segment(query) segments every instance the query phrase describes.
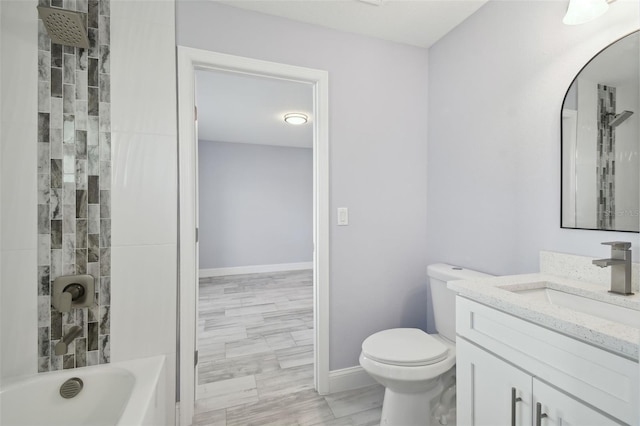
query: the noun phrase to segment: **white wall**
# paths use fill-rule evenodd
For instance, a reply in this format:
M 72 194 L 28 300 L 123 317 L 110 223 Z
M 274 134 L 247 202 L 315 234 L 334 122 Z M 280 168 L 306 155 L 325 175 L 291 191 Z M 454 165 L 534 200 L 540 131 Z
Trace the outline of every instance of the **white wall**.
M 173 425 L 175 390 L 177 261 L 177 149 L 174 3 L 166 0 L 111 0 L 111 91 L 112 167 L 112 208 L 111 360 L 115 362 L 161 354 L 166 355 L 167 393 L 166 406 L 169 423 Z
M 638 28 L 639 14 L 637 2 L 614 2 L 606 15 L 591 23 L 578 26 L 564 26 L 561 21 L 566 9 L 566 2 L 516 1 L 491 1 L 433 46 L 429 52 L 428 250 L 428 260 L 454 263 L 496 274 L 520 273 L 538 271 L 538 250 L 545 249 L 585 255 L 608 256 L 608 248 L 599 244 L 603 241 L 618 240 L 632 241 L 636 260 L 640 249 L 638 234 L 560 229 L 560 111 L 563 97 L 572 80 L 586 62 L 601 49 L 618 38 Z
M 198 145 L 199 201 L 199 268 L 204 269 L 311 262 L 313 251 L 313 153 L 312 149 L 249 144 L 202 141 Z
M 329 71 L 330 133 L 330 199 L 332 218 L 330 237 L 330 335 L 330 370 L 358 365 L 361 341 L 374 331 L 397 326 L 425 326 L 426 282 L 426 222 L 427 54 L 425 50 L 335 31 L 233 8 L 207 1 L 179 1 L 177 9 L 177 37 L 179 45 Z M 350 226 L 336 227 L 335 212 L 336 207 L 349 207 Z
M 111 0 L 112 174 L 112 215 L 111 362 L 161 354 L 167 355 L 167 415 L 172 423 L 174 408 L 176 296 L 176 147 L 174 6 L 171 2 Z M 2 305 L 1 310 L 2 378 L 36 373 L 37 292 L 36 255 L 36 168 L 37 32 L 36 0 L 4 1 L 0 2 L 1 78 L 1 193 L 2 275 L 0 283 Z
M 2 266 L 0 280 L 1 301 L 0 312 L 1 378 L 37 373 L 37 230 L 36 226 L 37 204 L 36 140 L 37 122 L 37 15 L 35 9 L 38 1 L 0 1 L 0 41 L 0 63 L 1 69 L 0 92 L 0 141 L 1 149 L 0 180 L 1 214 L 0 233 L 2 237 L 0 245 Z

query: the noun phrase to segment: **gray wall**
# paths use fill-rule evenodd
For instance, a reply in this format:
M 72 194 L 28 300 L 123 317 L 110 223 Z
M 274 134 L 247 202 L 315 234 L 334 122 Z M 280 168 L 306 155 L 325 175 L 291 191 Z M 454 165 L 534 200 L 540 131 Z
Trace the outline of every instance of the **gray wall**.
M 566 2 L 491 1 L 429 50 L 429 67 L 428 236 L 427 260 L 456 263 L 495 274 L 524 273 L 538 271 L 538 250 L 545 249 L 585 255 L 604 256 L 609 252 L 600 242 L 620 239 L 633 242 L 637 258 L 639 234 L 560 229 L 560 111 L 563 97 L 573 78 L 590 58 L 609 43 L 637 28 L 639 20 L 637 3 L 614 2 L 607 14 L 592 23 L 573 27 L 563 25 L 561 21 L 566 9 Z
M 334 370 L 357 365 L 362 340 L 375 331 L 398 326 L 426 327 L 426 226 L 427 54 L 425 50 L 335 31 L 233 8 L 212 2 L 179 1 L 177 5 L 177 33 L 178 45 L 324 70 L 329 71 L 330 145 L 330 203 L 332 220 L 330 234 L 330 368 Z M 349 207 L 351 225 L 337 228 L 335 214 L 336 207 Z
M 199 189 L 200 269 L 306 262 L 312 261 L 313 245 L 313 176 L 313 149 L 280 147 L 239 143 L 213 142 L 200 140 L 198 148 L 199 166 Z

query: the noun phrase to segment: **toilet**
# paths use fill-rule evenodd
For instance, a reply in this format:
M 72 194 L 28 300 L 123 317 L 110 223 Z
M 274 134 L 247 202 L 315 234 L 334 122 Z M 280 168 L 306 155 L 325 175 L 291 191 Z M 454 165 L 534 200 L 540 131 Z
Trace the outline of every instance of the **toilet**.
M 428 266 L 427 270 L 437 334 L 428 334 L 421 330 L 413 328 L 398 328 L 385 330 L 375 333 L 364 340 L 359 360 L 360 364 L 369 375 L 386 388 L 382 407 L 381 426 L 455 425 L 455 293 L 447 288 L 447 281 L 487 277 L 491 275 L 446 264 L 434 264 Z

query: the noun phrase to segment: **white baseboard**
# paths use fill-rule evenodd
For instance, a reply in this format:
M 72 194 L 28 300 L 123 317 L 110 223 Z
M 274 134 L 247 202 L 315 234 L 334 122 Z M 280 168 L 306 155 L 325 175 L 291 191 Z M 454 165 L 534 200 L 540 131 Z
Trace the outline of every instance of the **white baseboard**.
M 208 269 L 199 269 L 199 277 L 202 278 L 223 276 L 258 273 L 278 272 L 287 271 L 313 269 L 313 262 L 301 262 L 299 263 L 278 264 L 266 265 L 258 265 L 235 267 L 216 268 Z
M 356 366 L 337 370 L 329 371 L 329 385 L 330 393 L 334 393 L 343 391 L 356 389 L 375 384 L 375 380 L 360 366 Z

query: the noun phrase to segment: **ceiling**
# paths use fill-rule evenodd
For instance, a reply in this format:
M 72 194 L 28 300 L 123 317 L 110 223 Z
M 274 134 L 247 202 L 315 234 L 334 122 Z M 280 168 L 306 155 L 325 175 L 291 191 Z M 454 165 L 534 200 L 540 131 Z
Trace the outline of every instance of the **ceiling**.
M 257 0 L 223 0 L 219 2 L 238 8 L 246 9 L 339 30 L 425 48 L 429 47 L 485 4 L 488 0 Z
M 243 74 L 217 71 L 196 71 L 196 91 L 198 111 L 198 139 L 203 140 L 222 142 L 244 143 L 311 148 L 313 140 L 313 99 L 312 86 L 308 84 Z M 291 125 L 284 122 L 284 115 L 290 112 L 300 112 L 309 116 L 309 121 L 302 125 Z
M 301 83 L 216 71 L 199 71 L 196 73 L 199 140 L 260 144 L 311 148 L 313 139 L 313 99 L 311 86 Z M 220 3 L 321 26 L 423 48 L 427 48 L 485 4 L 487 0 L 256 0 L 224 0 Z M 299 126 L 288 125 L 282 120 L 286 112 L 303 112 L 311 118 L 307 124 Z

